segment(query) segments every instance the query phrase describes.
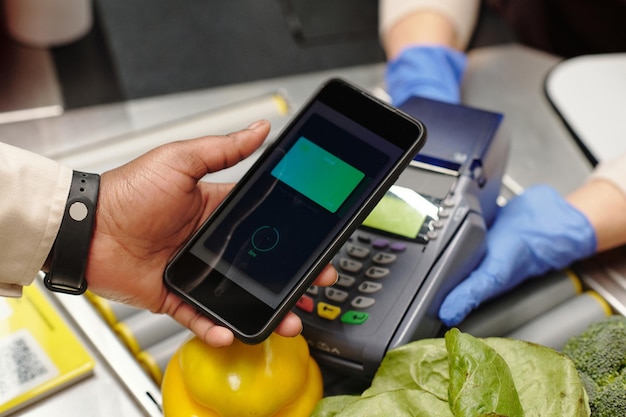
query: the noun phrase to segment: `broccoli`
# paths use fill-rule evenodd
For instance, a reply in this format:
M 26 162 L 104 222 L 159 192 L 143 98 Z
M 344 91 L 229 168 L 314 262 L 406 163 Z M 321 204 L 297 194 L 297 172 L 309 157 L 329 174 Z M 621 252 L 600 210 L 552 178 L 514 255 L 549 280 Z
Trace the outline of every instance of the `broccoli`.
M 592 402 L 590 398 L 590 404 L 591 416 L 596 417 L 613 417 L 623 415 L 626 411 L 626 369 L 617 377 L 606 385 L 600 388 Z
M 563 348 L 562 352 L 571 358 L 580 375 L 582 383 L 588 395 L 592 417 L 603 417 L 623 415 L 626 405 L 626 317 L 616 315 L 591 325 L 582 333 L 569 339 Z

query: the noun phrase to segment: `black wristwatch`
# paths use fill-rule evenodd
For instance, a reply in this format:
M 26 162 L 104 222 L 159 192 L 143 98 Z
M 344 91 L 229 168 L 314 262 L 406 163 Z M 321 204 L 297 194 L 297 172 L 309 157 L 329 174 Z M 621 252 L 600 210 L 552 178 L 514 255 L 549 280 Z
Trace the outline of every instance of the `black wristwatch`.
M 44 278 L 44 284 L 50 290 L 58 292 L 76 295 L 84 293 L 88 287 L 84 276 L 94 227 L 100 181 L 100 175 L 74 171 L 71 185 L 62 221 L 52 251 L 49 271 Z

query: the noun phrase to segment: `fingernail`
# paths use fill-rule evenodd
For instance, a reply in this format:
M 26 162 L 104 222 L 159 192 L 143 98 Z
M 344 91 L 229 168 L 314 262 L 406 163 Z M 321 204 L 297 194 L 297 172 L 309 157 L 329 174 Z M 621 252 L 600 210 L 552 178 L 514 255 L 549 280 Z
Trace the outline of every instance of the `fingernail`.
M 253 130 L 257 128 L 265 123 L 265 120 L 259 120 L 255 122 L 254 122 L 247 127 L 247 129 Z

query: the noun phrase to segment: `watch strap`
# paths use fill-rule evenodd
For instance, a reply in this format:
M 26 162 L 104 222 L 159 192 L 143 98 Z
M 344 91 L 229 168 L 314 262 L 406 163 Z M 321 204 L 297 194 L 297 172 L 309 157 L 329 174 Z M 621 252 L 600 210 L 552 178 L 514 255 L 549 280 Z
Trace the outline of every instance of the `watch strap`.
M 84 293 L 88 287 L 84 276 L 93 232 L 98 198 L 100 179 L 100 175 L 74 171 L 71 185 L 62 221 L 53 248 L 51 266 L 44 279 L 45 286 L 50 290 L 70 294 L 78 295 Z

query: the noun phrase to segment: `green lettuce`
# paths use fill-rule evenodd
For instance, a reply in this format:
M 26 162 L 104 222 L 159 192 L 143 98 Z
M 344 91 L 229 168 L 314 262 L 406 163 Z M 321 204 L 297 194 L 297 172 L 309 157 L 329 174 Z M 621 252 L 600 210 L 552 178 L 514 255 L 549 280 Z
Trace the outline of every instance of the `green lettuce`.
M 369 388 L 359 396 L 338 396 L 321 399 L 311 417 L 366 417 L 370 416 L 403 417 L 433 416 L 438 417 L 476 417 L 480 416 L 531 417 L 548 416 L 571 417 L 589 417 L 589 408 L 586 394 L 571 360 L 553 349 L 522 341 L 502 338 L 476 338 L 452 328 L 443 338 L 422 339 L 389 351 L 385 357 Z
M 454 416 L 463 417 L 470 417 L 487 415 L 517 417 L 524 417 L 524 412 L 509 367 L 502 357 L 492 348 L 485 343 L 467 334 L 463 334 L 457 329 L 453 329 L 445 334 L 445 343 L 448 354 L 448 359 L 450 372 L 449 387 L 449 404 Z

